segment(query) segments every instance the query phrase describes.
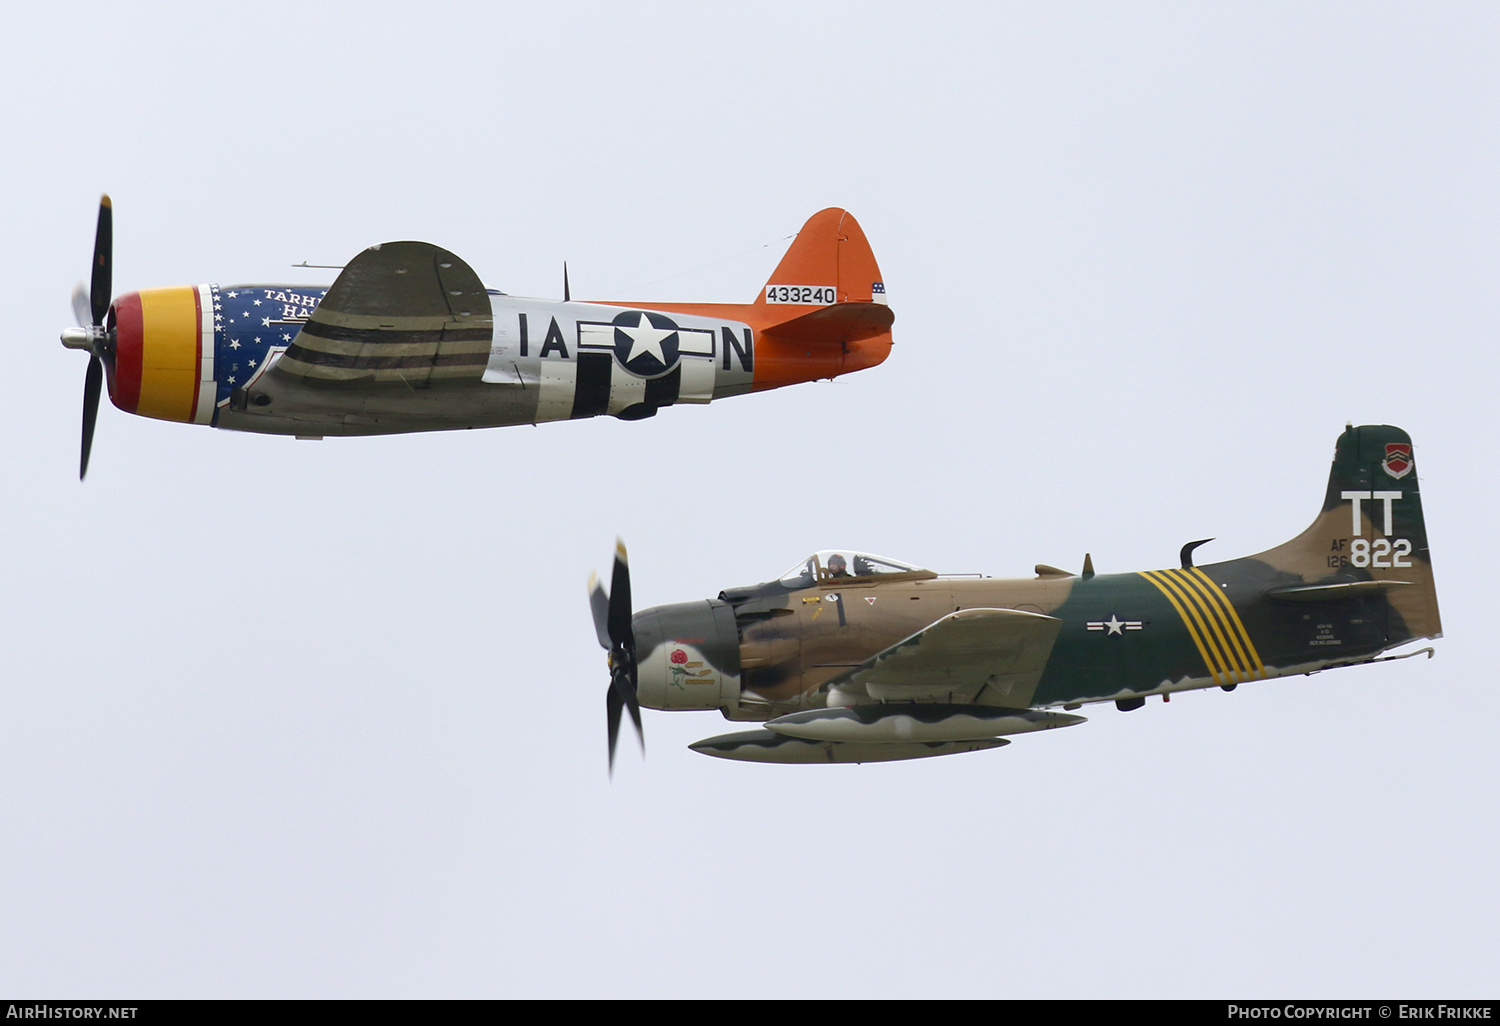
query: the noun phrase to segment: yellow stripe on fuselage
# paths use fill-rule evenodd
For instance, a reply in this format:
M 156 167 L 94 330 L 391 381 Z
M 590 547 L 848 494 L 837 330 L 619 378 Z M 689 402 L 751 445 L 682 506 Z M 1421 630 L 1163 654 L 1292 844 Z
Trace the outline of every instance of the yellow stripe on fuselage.
M 1187 599 L 1179 600 L 1177 587 L 1164 578 L 1158 578 L 1158 572 L 1145 571 L 1139 573 L 1157 587 L 1177 612 L 1199 652 L 1208 671 L 1216 683 L 1228 683 L 1227 675 L 1222 672 L 1216 653 L 1211 653 L 1200 631 L 1200 622 L 1196 610 L 1190 613 L 1183 603 Z
M 1149 571 L 1140 573 L 1162 592 L 1178 613 L 1205 662 L 1206 667 L 1215 681 L 1222 684 L 1265 677 L 1264 668 L 1244 626 L 1233 607 L 1219 588 L 1198 567 L 1179 570 Z
M 1222 588 L 1218 586 L 1199 568 L 1193 567 L 1190 572 L 1201 581 L 1205 591 L 1220 607 L 1239 648 L 1246 667 L 1254 678 L 1265 678 L 1264 667 L 1244 625 L 1233 605 L 1224 594 Z
M 1232 639 L 1232 628 L 1210 595 L 1206 594 L 1200 583 L 1186 570 L 1168 570 L 1159 572 L 1173 581 L 1189 598 L 1202 615 L 1222 656 L 1225 668 L 1236 675 L 1235 683 L 1248 678 L 1249 663 Z
M 140 290 L 143 341 L 140 395 L 135 413 L 154 418 L 183 422 L 192 421 L 200 374 L 199 319 L 196 288 L 188 287 Z

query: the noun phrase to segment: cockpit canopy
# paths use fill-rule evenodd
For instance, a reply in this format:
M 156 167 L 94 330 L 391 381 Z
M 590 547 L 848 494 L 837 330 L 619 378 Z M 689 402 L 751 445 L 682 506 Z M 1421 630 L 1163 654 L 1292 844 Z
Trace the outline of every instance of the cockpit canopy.
M 795 565 L 779 579 L 784 587 L 792 590 L 814 586 L 815 584 L 901 574 L 917 574 L 925 576 L 935 576 L 932 572 L 892 559 L 848 549 L 830 549 L 817 552 Z

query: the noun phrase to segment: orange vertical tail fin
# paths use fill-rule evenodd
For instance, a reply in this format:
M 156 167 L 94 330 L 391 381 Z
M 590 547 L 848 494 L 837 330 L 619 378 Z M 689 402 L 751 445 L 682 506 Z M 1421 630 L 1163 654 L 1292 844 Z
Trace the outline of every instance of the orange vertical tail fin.
M 841 208 L 827 208 L 809 218 L 750 309 L 759 326 L 754 388 L 761 389 L 841 375 L 880 364 L 891 351 L 891 315 L 881 274 L 864 233 L 853 216 Z
M 863 232 L 853 215 L 841 208 L 826 208 L 807 220 L 754 304 L 773 307 L 787 306 L 787 320 L 813 307 L 848 302 L 885 303 L 884 284 L 873 253 Z

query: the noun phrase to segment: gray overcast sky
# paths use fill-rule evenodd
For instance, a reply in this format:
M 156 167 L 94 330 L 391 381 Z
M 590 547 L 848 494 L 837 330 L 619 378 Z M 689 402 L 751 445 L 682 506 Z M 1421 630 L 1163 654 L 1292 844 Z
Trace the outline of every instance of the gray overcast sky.
M 0 993 L 46 996 L 1494 996 L 1500 955 L 1494 607 L 1500 16 L 1492 4 L 1284 3 L 1247 4 L 718 5 L 258 4 L 11 5 L 0 46 L 3 361 L 0 466 L 6 482 L 0 743 Z M 589 622 L 584 583 L 621 534 L 630 544 L 637 608 L 773 577 L 809 550 L 847 544 L 943 570 L 1024 576 L 1038 560 L 1074 568 L 1090 550 L 1101 573 L 1173 565 L 1182 541 L 1215 535 L 1203 561 L 1255 552 L 1296 534 L 1318 510 L 1334 439 L 1346 421 L 1401 424 L 1415 437 L 1446 633 L 1435 657 L 1182 696 L 977 755 L 866 767 L 762 767 L 707 760 L 684 745 L 727 728 L 715 714 L 646 714 L 648 758 L 626 747 L 612 785 L 604 773 L 604 662 Z M 429 436 L 295 442 L 101 413 L 89 482 L 75 480 L 84 357 L 58 347 L 72 285 L 87 273 L 98 193 L 116 202 L 115 287 L 315 280 L 289 263 L 340 263 L 369 243 L 414 237 L 449 247 L 506 292 L 557 296 L 563 259 L 582 298 L 750 301 L 807 215 L 829 204 L 853 210 L 874 245 L 897 317 L 892 358 L 857 376 L 627 422 L 596 421 Z

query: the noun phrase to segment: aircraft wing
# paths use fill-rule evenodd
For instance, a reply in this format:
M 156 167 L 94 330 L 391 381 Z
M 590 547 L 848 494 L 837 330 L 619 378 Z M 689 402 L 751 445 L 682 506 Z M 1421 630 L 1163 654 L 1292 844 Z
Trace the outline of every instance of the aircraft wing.
M 948 615 L 827 682 L 830 690 L 858 700 L 862 695 L 877 701 L 947 702 L 1021 708 L 1028 707 L 1062 624 L 1059 619 L 1015 609 L 966 609 Z
M 419 388 L 443 382 L 483 378 L 493 335 L 492 310 L 488 294 L 474 271 L 456 255 L 428 243 L 407 241 L 374 246 L 357 255 L 339 275 L 296 339 L 265 377 L 326 386 L 392 385 Z

